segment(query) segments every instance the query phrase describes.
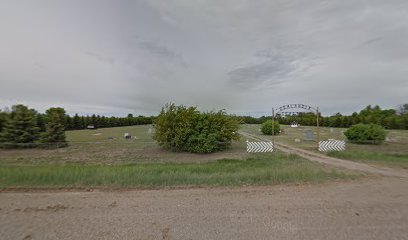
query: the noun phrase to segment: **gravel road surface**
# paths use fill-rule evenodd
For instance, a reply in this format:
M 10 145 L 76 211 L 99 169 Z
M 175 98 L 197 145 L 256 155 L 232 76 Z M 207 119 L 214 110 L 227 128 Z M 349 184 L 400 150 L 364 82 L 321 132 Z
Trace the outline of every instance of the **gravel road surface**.
M 408 239 L 408 180 L 404 178 L 382 177 L 380 178 L 366 178 L 362 180 L 334 182 L 314 185 L 288 185 L 226 188 L 164 189 L 159 190 L 93 191 L 16 192 L 0 192 L 0 239 L 7 239 L 122 239 L 341 239 Z

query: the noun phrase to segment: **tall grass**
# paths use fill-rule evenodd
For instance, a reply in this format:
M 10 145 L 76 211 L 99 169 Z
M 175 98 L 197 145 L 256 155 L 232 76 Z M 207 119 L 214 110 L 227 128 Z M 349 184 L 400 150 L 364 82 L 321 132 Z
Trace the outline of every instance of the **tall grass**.
M 124 165 L 46 165 L 24 166 L 0 166 L 0 188 L 17 187 L 88 187 L 97 186 L 120 187 L 143 187 L 184 186 L 223 186 L 290 183 L 297 182 L 319 182 L 330 179 L 336 179 L 353 178 L 357 176 L 333 170 L 328 171 L 317 165 L 294 155 L 288 155 L 276 153 L 265 155 L 256 155 L 246 160 L 231 160 L 227 159 L 214 162 L 202 163 L 159 163 Z

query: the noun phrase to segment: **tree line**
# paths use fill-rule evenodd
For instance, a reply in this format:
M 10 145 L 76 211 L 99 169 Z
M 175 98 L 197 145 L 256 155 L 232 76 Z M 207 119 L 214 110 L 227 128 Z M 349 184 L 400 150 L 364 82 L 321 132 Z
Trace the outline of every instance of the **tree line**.
M 68 115 L 63 108 L 50 108 L 44 113 L 40 113 L 34 109 L 28 107 L 20 104 L 11 107 L 11 109 L 0 110 L 0 146 L 5 148 L 28 147 L 40 147 L 45 146 L 62 147 L 67 145 L 65 138 L 65 130 L 74 130 L 85 129 L 92 125 L 95 128 L 103 128 L 150 124 L 153 122 L 154 117 L 139 116 L 135 117 L 131 114 L 126 117 L 107 117 L 98 115 L 84 116 L 80 116 L 76 113 L 73 117 Z
M 331 116 L 323 116 L 319 115 L 319 125 L 325 127 L 341 127 L 346 128 L 360 123 L 367 124 L 376 124 L 382 126 L 387 129 L 403 129 L 408 130 L 408 104 L 404 104 L 395 109 L 382 109 L 377 105 L 373 107 L 370 105 L 359 112 L 355 112 L 350 115 L 342 115 L 341 113 L 337 113 Z M 289 116 L 283 116 L 277 113 L 275 120 L 277 120 L 280 124 L 289 125 L 293 122 L 306 126 L 315 126 L 317 121 L 315 113 L 302 112 L 295 115 Z M 272 118 L 270 116 L 264 116 L 257 118 L 249 116 L 237 116 L 240 122 L 250 124 L 260 124 Z
M 44 129 L 41 129 L 38 123 L 38 118 L 39 114 L 35 109 L 30 109 L 26 106 L 20 104 L 12 106 L 11 111 L 4 111 L 0 112 L 0 147 L 5 148 L 20 148 L 43 147 L 62 147 L 67 146 L 64 123 L 65 119 L 65 110 L 62 108 L 51 108 L 47 110 L 45 114 L 41 115 L 44 121 Z
M 66 130 L 74 130 L 85 129 L 89 126 L 93 126 L 96 128 L 103 128 L 118 127 L 138 125 L 152 124 L 152 122 L 155 117 L 151 116 L 149 117 L 138 115 L 140 116 L 134 117 L 132 113 L 125 117 L 107 117 L 94 114 L 90 116 L 80 116 L 76 114 L 72 117 L 68 115 L 65 118 L 65 124 Z

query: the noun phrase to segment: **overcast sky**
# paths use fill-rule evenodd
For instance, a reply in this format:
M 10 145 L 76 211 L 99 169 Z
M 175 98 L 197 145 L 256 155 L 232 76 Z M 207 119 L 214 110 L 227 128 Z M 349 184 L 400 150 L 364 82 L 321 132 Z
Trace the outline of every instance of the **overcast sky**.
M 128 113 L 141 114 L 156 114 L 166 102 L 199 106 L 201 110 L 224 109 L 231 113 L 256 115 L 269 113 L 271 108 L 290 103 L 302 103 L 320 107 L 324 114 L 349 113 L 359 110 L 369 104 L 378 104 L 383 107 L 393 108 L 400 104 L 408 102 L 408 0 L 402 0 L 171 0 L 156 1 L 142 0 L 38 0 L 34 1 L 0 0 L 0 108 L 21 102 L 42 111 L 50 106 L 62 106 L 71 114 L 89 114 L 124 115 Z

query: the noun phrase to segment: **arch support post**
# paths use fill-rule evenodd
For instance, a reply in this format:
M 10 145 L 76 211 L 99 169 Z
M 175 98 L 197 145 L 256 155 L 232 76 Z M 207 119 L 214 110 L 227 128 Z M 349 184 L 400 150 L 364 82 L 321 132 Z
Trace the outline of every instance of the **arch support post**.
M 275 136 L 274 131 L 275 125 L 274 127 L 275 117 L 274 108 L 272 108 L 272 141 L 273 147 L 275 147 L 274 134 Z
M 316 118 L 317 134 L 317 150 L 319 150 L 320 133 L 319 128 L 319 107 L 317 107 L 316 110 Z

